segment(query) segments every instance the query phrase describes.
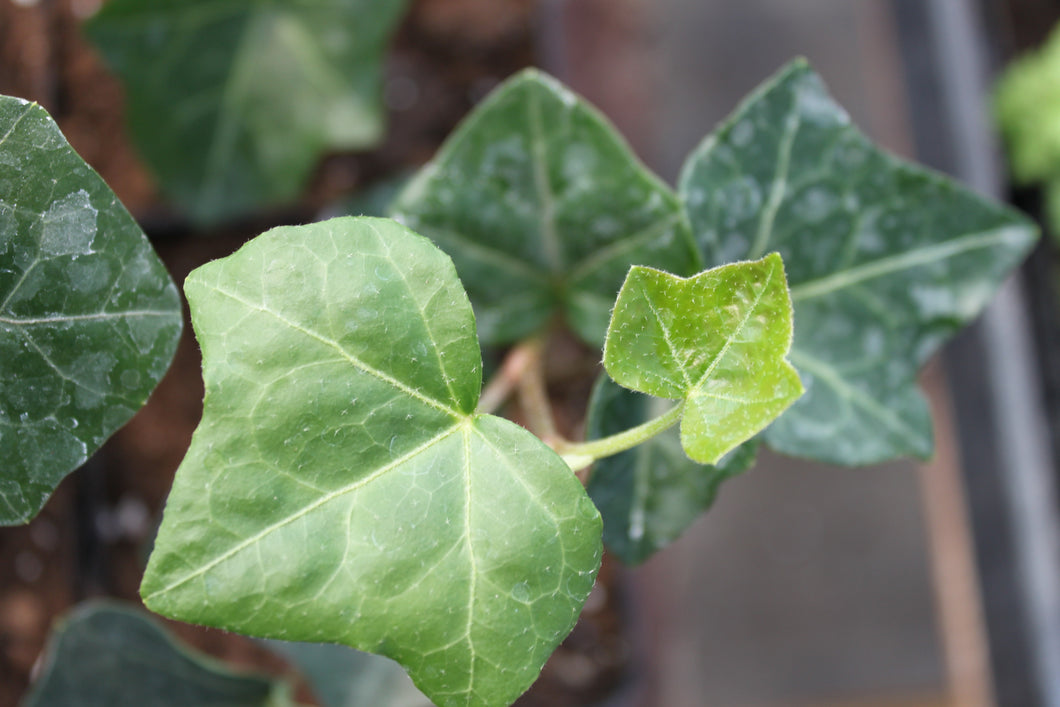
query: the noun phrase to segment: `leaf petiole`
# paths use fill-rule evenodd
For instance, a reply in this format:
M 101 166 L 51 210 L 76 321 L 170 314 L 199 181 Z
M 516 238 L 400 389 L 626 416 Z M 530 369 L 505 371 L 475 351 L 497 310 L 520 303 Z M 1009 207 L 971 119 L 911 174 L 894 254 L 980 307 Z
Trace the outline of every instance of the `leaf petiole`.
M 476 411 L 481 414 L 493 414 L 508 400 L 530 368 L 540 357 L 541 341 L 536 338 L 531 338 L 516 345 L 507 353 L 498 371 L 484 386 Z
M 555 446 L 556 450 L 572 470 L 578 470 L 587 466 L 595 460 L 613 455 L 630 449 L 652 438 L 677 423 L 681 419 L 686 402 L 680 401 L 675 406 L 659 416 L 637 426 L 616 434 L 586 442 L 578 443 L 562 441 Z

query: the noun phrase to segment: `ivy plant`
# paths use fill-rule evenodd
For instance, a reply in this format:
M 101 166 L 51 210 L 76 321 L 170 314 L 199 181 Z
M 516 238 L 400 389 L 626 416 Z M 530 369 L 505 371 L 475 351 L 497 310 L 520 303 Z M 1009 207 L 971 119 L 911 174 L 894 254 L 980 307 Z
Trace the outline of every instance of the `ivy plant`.
M 994 115 L 1004 138 L 1011 173 L 1016 182 L 1026 185 L 1039 184 L 1043 186 L 1046 216 L 1054 234 L 1060 233 L 1060 119 L 1060 30 L 1054 29 L 1041 47 L 1020 57 L 1006 68 L 996 85 L 994 96 Z
M 320 156 L 327 151 L 357 149 L 374 145 L 383 134 L 382 65 L 385 46 L 407 4 L 407 0 L 340 0 L 323 3 L 265 3 L 254 0 L 168 0 L 110 0 L 86 25 L 86 33 L 125 86 L 127 121 L 132 139 L 165 194 L 194 219 L 202 224 L 244 215 L 297 197 Z
M 0 475 L 0 525 L 23 523 L 35 516 L 61 479 L 81 464 L 142 406 L 172 360 L 182 327 L 181 309 L 177 289 L 137 224 L 98 175 L 73 150 L 43 108 L 20 99 L 0 95 L 0 382 L 0 449 L 5 463 Z
M 24 707 L 67 707 L 73 703 L 85 707 L 139 707 L 143 705 L 162 705 L 166 707 L 201 707 L 208 704 L 229 707 L 298 707 L 293 675 L 271 676 L 234 670 L 186 646 L 140 608 L 108 600 L 92 600 L 80 605 L 57 622 L 41 659 L 41 675 L 20 704 Z M 425 707 L 429 704 L 396 663 L 334 645 L 268 641 L 268 645 L 296 666 L 322 707 Z
M 76 704 L 86 707 L 162 704 L 172 707 L 200 707 L 204 705 L 224 705 L 234 707 L 291 707 L 290 684 L 261 675 L 241 674 L 229 670 L 207 657 L 184 647 L 141 611 L 112 602 L 94 601 L 81 606 L 60 622 L 46 648 L 43 660 L 43 673 L 22 703 L 23 707 L 59 707 Z
M 166 616 L 265 638 L 342 644 L 396 660 L 429 699 L 442 707 L 508 705 L 519 697 L 572 628 L 595 581 L 605 543 L 626 563 L 641 562 L 680 534 L 715 498 L 721 482 L 751 467 L 759 447 L 851 466 L 932 451 L 929 410 L 915 383 L 916 371 L 946 338 L 976 315 L 1037 237 L 1029 221 L 932 173 L 879 151 L 854 126 L 801 59 L 760 87 L 690 155 L 675 191 L 644 167 L 602 115 L 554 79 L 526 70 L 497 88 L 395 197 L 389 218 L 351 217 L 269 230 L 231 255 L 194 270 L 183 285 L 203 356 L 204 412 L 172 489 L 140 590 L 146 606 Z M 35 512 L 53 485 L 141 405 L 169 361 L 181 325 L 176 291 L 135 224 L 37 106 L 6 98 L 0 106 L 0 373 L 0 444 L 16 462 L 0 481 L 1 521 L 16 522 Z M 203 218 L 258 199 L 217 166 L 246 159 L 277 134 L 248 128 L 260 83 L 247 66 L 266 35 L 297 47 L 334 18 L 323 12 L 250 3 L 196 4 L 188 24 L 173 23 L 171 2 L 133 13 L 131 0 L 114 0 L 93 25 L 97 36 L 135 26 L 139 43 L 172 39 L 187 47 L 226 28 L 243 28 L 234 54 L 209 69 L 223 78 L 222 111 L 180 116 L 211 144 L 212 158 L 166 152 L 189 194 L 210 194 Z M 118 670 L 139 671 L 145 655 L 160 668 L 136 687 L 200 703 L 220 691 L 240 704 L 290 704 L 285 683 L 218 673 L 174 649 L 156 628 L 120 610 L 98 610 L 70 623 L 55 652 L 87 666 L 106 649 Z M 570 329 L 603 363 L 586 412 L 586 440 L 567 438 L 550 409 L 546 352 L 560 328 Z M 53 669 L 30 700 L 66 699 L 79 677 Z M 506 351 L 496 372 L 483 381 L 483 346 Z M 162 76 L 182 54 L 159 52 Z M 191 675 L 191 693 L 169 686 Z M 278 158 L 303 176 L 304 161 Z M 500 415 L 517 409 L 522 426 Z
M 949 335 L 976 315 L 1037 237 L 1028 220 L 921 168 L 881 152 L 859 133 L 805 61 L 795 61 L 754 93 L 691 155 L 675 192 L 648 171 L 601 115 L 553 79 L 531 69 L 509 80 L 485 100 L 396 198 L 390 219 L 351 217 L 268 231 L 228 257 L 191 273 L 184 286 L 202 353 L 206 394 L 203 418 L 176 479 L 140 592 L 149 608 L 169 616 L 264 637 L 341 643 L 396 659 L 430 700 L 439 705 L 509 705 L 533 682 L 547 657 L 573 626 L 600 564 L 602 536 L 623 559 L 637 563 L 671 540 L 714 499 L 719 482 L 749 467 L 761 442 L 787 453 L 852 465 L 932 451 L 929 411 L 914 382 L 918 367 Z M 553 331 L 565 326 L 600 353 L 604 370 L 589 403 L 586 441 L 565 439 L 550 412 L 544 354 Z M 482 345 L 509 350 L 497 373 L 482 385 Z M 524 428 L 495 415 L 511 397 L 521 405 Z

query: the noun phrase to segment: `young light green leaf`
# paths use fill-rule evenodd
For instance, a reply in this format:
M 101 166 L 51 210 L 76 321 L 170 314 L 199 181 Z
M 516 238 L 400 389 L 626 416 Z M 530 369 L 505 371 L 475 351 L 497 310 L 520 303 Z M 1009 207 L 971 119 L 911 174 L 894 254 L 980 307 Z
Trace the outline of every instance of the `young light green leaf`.
M 529 69 L 506 82 L 477 107 L 397 200 L 392 213 L 413 229 L 429 236 L 454 259 L 473 303 L 484 343 L 505 343 L 532 335 L 561 313 L 579 336 L 595 345 L 602 345 L 611 306 L 630 264 L 648 265 L 685 275 L 701 270 L 678 200 L 671 190 L 643 167 L 603 116 L 552 78 Z
M 994 113 L 999 128 L 1003 136 L 1012 177 L 1023 184 L 1040 183 L 1044 185 L 1045 217 L 1054 235 L 1060 234 L 1060 119 L 1060 29 L 1054 29 L 1044 44 L 1036 51 L 1026 53 L 1008 65 L 996 86 L 994 97 Z
M 507 705 L 532 683 L 546 659 L 572 627 L 592 585 L 601 555 L 599 514 L 570 470 L 556 454 L 522 427 L 475 411 L 481 383 L 481 363 L 472 310 L 450 260 L 429 242 L 388 219 L 342 218 L 309 226 L 272 229 L 231 256 L 196 269 L 184 284 L 204 358 L 205 410 L 173 488 L 141 588 L 146 605 L 165 615 L 263 637 L 339 643 L 390 657 L 403 665 L 419 688 L 438 705 Z
M 140 707 L 146 705 L 161 707 L 201 707 L 205 705 L 224 705 L 228 707 L 290 707 L 289 685 L 261 676 L 235 673 L 225 669 L 210 658 L 183 647 L 140 611 L 107 602 L 93 602 L 79 608 L 66 618 L 50 640 L 46 652 L 44 672 L 25 699 L 21 707 Z
M 773 253 L 758 261 L 729 264 L 686 279 L 639 265 L 631 268 L 615 304 L 604 350 L 603 364 L 611 377 L 622 386 L 658 397 L 685 401 L 681 427 L 681 444 L 690 458 L 700 463 L 717 464 L 721 457 L 762 430 L 803 392 L 797 373 L 785 358 L 792 340 L 791 306 L 782 261 Z
M 787 269 L 797 324 L 791 357 L 809 392 L 764 433 L 766 442 L 777 451 L 843 464 L 867 464 L 909 454 L 928 456 L 933 448 L 929 411 L 914 382 L 917 370 L 942 342 L 981 311 L 1003 278 L 1021 261 L 1036 238 L 1036 229 L 1018 213 L 988 202 L 943 177 L 901 161 L 877 149 L 851 125 L 847 114 L 829 97 L 819 77 L 802 61 L 794 62 L 756 92 L 690 156 L 679 183 L 697 241 L 708 263 L 715 264 L 779 251 Z
M 587 491 L 603 517 L 603 540 L 609 551 L 628 565 L 639 564 L 676 539 L 712 504 L 722 481 L 749 469 L 756 457 L 757 441 L 751 440 L 738 447 L 715 466 L 700 465 L 690 460 L 683 450 L 677 429 L 671 428 L 633 449 L 596 461 L 587 485 Z M 618 433 L 662 414 L 673 403 L 623 389 L 603 374 L 597 381 L 590 399 L 587 422 L 587 438 L 595 439 Z
M 1025 54 L 1010 64 L 997 83 L 994 98 L 994 113 L 1005 140 L 1013 178 L 1023 183 L 1055 181 L 1060 178 L 1060 72 L 1060 29 L 1054 29 L 1048 39 L 1039 50 Z
M 0 427 L 0 457 L 5 461 L 0 476 L 0 525 L 22 523 L 35 516 L 61 479 L 77 467 L 142 406 L 172 360 L 182 327 L 179 296 L 174 285 L 138 226 L 95 172 L 74 152 L 48 114 L 39 105 L 0 95 Z
M 263 3 L 252 0 L 231 0 L 221 3 L 210 0 L 110 0 L 86 26 L 87 34 L 126 86 L 128 124 L 137 147 L 166 194 L 199 221 L 213 222 L 296 197 L 323 151 L 361 148 L 374 144 L 382 136 L 382 56 L 389 35 L 404 12 L 408 0 L 340 0 L 322 3 Z

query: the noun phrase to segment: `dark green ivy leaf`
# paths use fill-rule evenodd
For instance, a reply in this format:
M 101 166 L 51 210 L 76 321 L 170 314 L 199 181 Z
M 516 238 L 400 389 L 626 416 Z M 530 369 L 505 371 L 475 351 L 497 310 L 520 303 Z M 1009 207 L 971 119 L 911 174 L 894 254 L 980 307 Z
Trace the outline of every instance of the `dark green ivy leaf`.
M 604 543 L 612 553 L 628 565 L 639 564 L 680 536 L 713 502 L 723 481 L 750 468 L 756 456 L 757 440 L 752 440 L 735 449 L 715 466 L 704 465 L 691 461 L 683 450 L 678 429 L 672 428 L 633 449 L 595 462 L 587 487 L 590 496 L 602 514 Z M 587 424 L 587 439 L 596 439 L 623 431 L 656 417 L 672 406 L 673 402 L 629 391 L 616 384 L 605 375 L 601 375 L 594 388 L 589 405 Z
M 79 608 L 66 618 L 51 639 L 47 648 L 43 673 L 23 703 L 22 707 L 138 707 L 203 707 L 209 705 L 229 707 L 289 707 L 291 703 L 287 684 L 261 676 L 241 674 L 226 670 L 215 661 L 181 646 L 142 612 L 115 604 L 94 602 Z
M 253 0 L 110 0 L 86 26 L 87 34 L 125 85 L 128 123 L 135 144 L 165 193 L 200 222 L 212 222 L 295 198 L 323 152 L 371 146 L 379 140 L 383 129 L 381 60 L 389 35 L 403 13 L 408 0 L 333 0 L 329 2 L 260 2 Z
M 831 99 L 817 74 L 802 60 L 791 64 L 753 94 L 690 157 L 680 178 L 680 189 L 698 245 L 709 265 L 759 257 L 774 250 L 783 256 L 795 312 L 795 337 L 791 356 L 808 392 L 765 432 L 765 441 L 777 451 L 843 464 L 867 464 L 905 455 L 929 456 L 933 445 L 928 406 L 914 383 L 918 369 L 943 341 L 975 317 L 1036 240 L 1036 228 L 1017 212 L 989 202 L 940 175 L 912 165 L 879 150 L 852 126 L 846 113 Z
M 0 457 L 5 461 L 0 476 L 0 525 L 25 522 L 36 514 L 62 478 L 80 465 L 142 406 L 172 360 L 182 327 L 179 293 L 139 227 L 99 176 L 74 152 L 48 114 L 39 105 L 0 95 Z
M 429 236 L 453 258 L 474 306 L 482 341 L 488 344 L 509 342 L 534 334 L 560 313 L 582 339 L 599 347 L 603 343 L 611 306 L 631 264 L 648 265 L 679 274 L 691 274 L 701 269 L 678 201 L 672 191 L 642 166 L 603 116 L 552 78 L 529 69 L 504 83 L 476 108 L 446 142 L 434 160 L 422 170 L 395 203 L 393 214 L 413 229 Z
M 430 702 L 412 683 L 399 665 L 383 657 L 357 651 L 344 645 L 280 641 L 264 641 L 269 648 L 281 654 L 297 666 L 323 707 L 430 707 Z

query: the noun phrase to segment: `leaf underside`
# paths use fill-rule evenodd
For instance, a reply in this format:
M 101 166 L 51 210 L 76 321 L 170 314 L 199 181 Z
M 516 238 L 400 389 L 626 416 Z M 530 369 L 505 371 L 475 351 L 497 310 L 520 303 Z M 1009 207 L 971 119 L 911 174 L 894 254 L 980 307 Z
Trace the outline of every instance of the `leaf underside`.
M 682 448 L 678 431 L 672 428 L 631 450 L 596 461 L 586 489 L 603 517 L 603 540 L 609 551 L 627 565 L 639 564 L 676 539 L 713 503 L 722 482 L 750 468 L 756 456 L 757 440 L 752 440 L 738 447 L 715 466 L 697 464 L 689 459 Z M 587 438 L 595 439 L 620 432 L 658 416 L 674 403 L 626 390 L 602 374 L 595 386 L 590 400 L 587 421 Z
M 38 105 L 0 95 L 0 427 L 0 454 L 5 466 L 0 475 L 0 525 L 25 522 L 36 514 L 62 478 L 81 464 L 143 405 L 172 360 L 182 327 L 179 293 L 138 226 L 97 174 L 73 151 L 47 113 Z
M 848 116 L 828 95 L 819 77 L 801 60 L 791 64 L 751 96 L 688 159 L 680 179 L 680 190 L 696 240 L 708 265 L 758 257 L 773 250 L 783 256 L 795 312 L 795 337 L 791 357 L 808 392 L 765 432 L 765 441 L 777 451 L 842 464 L 866 464 L 906 455 L 929 456 L 933 445 L 928 405 L 914 383 L 918 369 L 940 344 L 980 312 L 1001 282 L 1023 258 L 1036 238 L 1036 229 L 1020 214 L 982 199 L 944 177 L 908 164 L 877 149 L 851 125 Z
M 184 285 L 203 354 L 206 392 L 204 416 L 176 479 L 140 592 L 149 608 L 169 616 L 266 638 L 339 643 L 390 657 L 404 666 L 418 687 L 439 706 L 509 704 L 532 683 L 547 658 L 572 627 L 592 585 L 600 559 L 600 518 L 584 490 L 560 458 L 529 432 L 507 421 L 474 413 L 481 384 L 481 361 L 471 308 L 450 260 L 426 240 L 387 219 L 343 218 L 304 227 L 273 229 L 233 255 L 194 270 Z
M 254 0 L 231 0 L 221 3 L 210 0 L 110 0 L 86 25 L 86 32 L 125 87 L 128 124 L 137 147 L 165 193 L 199 222 L 214 222 L 296 197 L 320 156 L 327 151 L 373 146 L 382 136 L 382 57 L 389 35 L 404 12 L 408 0 L 339 0 L 323 3 L 265 3 Z
M 609 375 L 623 387 L 658 397 L 685 401 L 681 423 L 681 444 L 690 458 L 704 464 L 715 464 L 726 454 L 762 430 L 803 392 L 798 375 L 786 359 L 792 338 L 792 313 L 782 261 L 775 253 L 755 262 L 732 263 L 686 278 L 639 266 L 632 267 L 615 304 L 602 359 Z
M 82 707 L 138 707 L 146 704 L 164 707 L 200 707 L 204 705 L 224 705 L 228 707 L 285 707 L 291 704 L 287 684 L 260 676 L 233 673 L 222 668 L 212 659 L 184 648 L 140 611 L 110 603 L 94 602 L 81 607 L 68 616 L 50 641 L 46 654 L 44 672 L 23 703 L 23 707 L 65 707 L 76 704 Z
M 478 106 L 398 198 L 392 213 L 413 229 L 430 237 L 453 258 L 475 308 L 481 339 L 488 344 L 509 342 L 534 334 L 559 314 L 582 339 L 599 347 L 603 343 L 611 305 L 631 264 L 649 265 L 681 274 L 691 274 L 701 269 L 678 200 L 671 190 L 643 167 L 603 116 L 552 78 L 529 69 L 507 81 Z

